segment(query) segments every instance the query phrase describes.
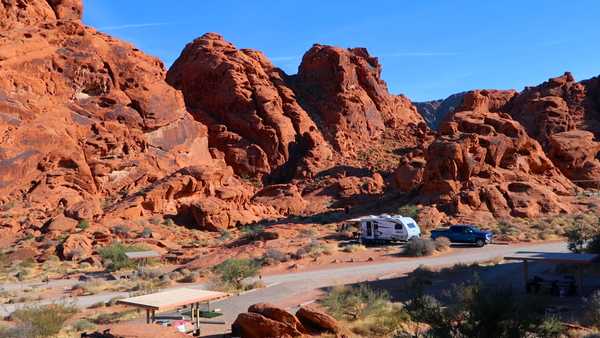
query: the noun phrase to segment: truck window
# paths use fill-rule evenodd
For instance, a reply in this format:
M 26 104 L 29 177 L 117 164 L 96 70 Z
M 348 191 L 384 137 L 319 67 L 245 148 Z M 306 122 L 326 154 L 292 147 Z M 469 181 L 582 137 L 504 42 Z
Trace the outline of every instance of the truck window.
M 462 232 L 462 227 L 458 226 L 451 226 L 450 229 L 451 232 L 455 232 L 459 233 Z

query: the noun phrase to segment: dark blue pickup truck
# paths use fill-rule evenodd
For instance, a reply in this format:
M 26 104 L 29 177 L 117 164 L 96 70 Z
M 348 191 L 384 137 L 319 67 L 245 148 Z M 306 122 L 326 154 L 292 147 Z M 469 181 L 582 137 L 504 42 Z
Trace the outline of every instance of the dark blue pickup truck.
M 449 229 L 431 230 L 431 238 L 434 239 L 441 237 L 445 237 L 449 239 L 451 243 L 462 243 L 473 244 L 479 247 L 482 247 L 487 244 L 491 242 L 493 236 L 491 232 L 487 231 L 483 231 L 474 226 L 470 225 L 451 225 Z

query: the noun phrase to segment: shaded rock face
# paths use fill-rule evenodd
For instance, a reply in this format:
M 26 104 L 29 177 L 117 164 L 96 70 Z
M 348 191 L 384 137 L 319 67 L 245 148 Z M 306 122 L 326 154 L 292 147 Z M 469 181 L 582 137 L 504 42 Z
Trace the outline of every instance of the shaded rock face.
M 421 102 L 413 102 L 413 103 L 417 110 L 423 117 L 428 126 L 433 129 L 437 129 L 444 119 L 462 105 L 463 98 L 466 92 L 454 94 L 445 99 Z
M 353 153 L 358 150 L 369 146 L 381 138 L 386 127 L 394 129 L 401 133 L 410 123 L 415 125 L 424 121 L 409 100 L 402 96 L 396 96 L 389 94 L 386 83 L 381 79 L 381 66 L 376 57 L 371 57 L 365 48 L 346 49 L 315 44 L 304 56 L 295 80 L 295 85 L 302 99 L 317 120 L 326 137 L 336 150 L 347 153 Z
M 331 151 L 310 116 L 298 103 L 294 93 L 286 83 L 286 75 L 272 64 L 261 52 L 248 49 L 238 49 L 219 35 L 214 33 L 208 33 L 188 44 L 169 71 L 167 79 L 173 86 L 183 91 L 187 105 L 197 119 L 209 125 L 210 146 L 216 149 L 238 174 L 246 176 L 262 176 L 280 169 L 289 172 L 281 174 L 288 177 L 299 176 L 307 176 L 314 172 L 331 157 Z
M 187 113 L 182 95 L 165 82 L 165 70 L 160 61 L 141 52 L 134 47 L 81 24 L 82 2 L 71 0 L 25 1 L 7 0 L 0 7 L 0 143 L 0 204 L 27 208 L 27 219 L 20 221 L 23 228 L 39 227 L 60 214 L 76 219 L 100 219 L 104 217 L 133 218 L 167 210 L 196 210 L 196 223 L 219 227 L 228 226 L 244 219 L 251 212 L 255 219 L 263 214 L 250 203 L 253 188 L 236 179 L 221 160 L 212 158 L 208 145 L 207 128 Z M 231 214 L 243 214 L 223 220 L 224 209 Z M 163 187 L 169 184 L 177 189 L 169 190 Z M 206 168 L 199 175 L 196 167 Z M 192 167 L 188 172 L 180 168 Z M 208 199 L 215 203 L 203 204 Z
M 297 75 L 288 76 L 275 66 L 260 52 L 249 49 L 238 49 L 216 33 L 207 33 L 186 46 L 181 55 L 168 72 L 167 81 L 184 93 L 186 104 L 197 120 L 209 125 L 209 144 L 215 157 L 222 158 L 241 176 L 263 178 L 266 183 L 285 182 L 295 178 L 307 178 L 346 159 L 357 157 L 358 152 L 382 147 L 380 142 L 385 131 L 399 143 L 414 143 L 417 125 L 424 122 L 410 101 L 406 97 L 390 95 L 380 75 L 382 69 L 376 58 L 371 57 L 364 48 L 347 49 L 318 45 L 313 46 L 305 55 Z
M 404 168 L 406 180 L 399 179 L 401 184 L 419 190 L 419 201 L 436 205 L 451 214 L 463 214 L 484 213 L 491 214 L 495 217 L 535 217 L 545 213 L 569 212 L 571 207 L 561 200 L 561 196 L 573 194 L 575 186 L 561 172 L 546 155 L 538 142 L 529 137 L 525 129 L 507 114 L 499 111 L 516 95 L 513 91 L 475 91 L 465 95 L 462 107 L 440 126 L 440 135 L 428 148 L 423 159 L 418 165 L 410 163 Z

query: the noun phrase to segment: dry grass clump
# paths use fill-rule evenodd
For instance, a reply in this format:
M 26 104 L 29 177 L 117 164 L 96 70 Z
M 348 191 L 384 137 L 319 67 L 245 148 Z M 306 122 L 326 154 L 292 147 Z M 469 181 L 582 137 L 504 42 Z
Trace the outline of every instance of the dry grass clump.
M 17 325 L 12 329 L 18 332 L 23 337 L 51 337 L 57 335 L 62 329 L 66 321 L 74 315 L 77 311 L 75 307 L 69 305 L 59 304 L 49 304 L 51 305 L 25 307 L 15 311 L 10 315 L 11 319 L 15 321 Z M 12 337 L 10 334 L 6 337 Z
M 414 257 L 429 256 L 436 252 L 436 243 L 430 239 L 426 239 L 419 238 L 408 241 L 404 246 L 402 253 L 406 256 Z
M 340 321 L 349 330 L 354 334 L 365 337 L 394 337 L 402 335 L 405 331 L 404 328 L 409 319 L 406 313 L 401 306 L 391 303 L 387 292 L 375 290 L 364 284 L 357 287 L 341 286 L 335 286 L 321 302 L 327 312 Z
M 345 252 L 350 253 L 361 252 L 367 250 L 367 249 L 364 245 L 358 244 L 351 244 L 343 247 L 342 251 Z
M 310 243 L 302 247 L 297 250 L 294 256 L 295 259 L 301 259 L 308 256 L 315 259 L 323 255 L 330 255 L 334 253 L 337 248 L 335 246 L 324 243 L 317 240 L 311 240 Z

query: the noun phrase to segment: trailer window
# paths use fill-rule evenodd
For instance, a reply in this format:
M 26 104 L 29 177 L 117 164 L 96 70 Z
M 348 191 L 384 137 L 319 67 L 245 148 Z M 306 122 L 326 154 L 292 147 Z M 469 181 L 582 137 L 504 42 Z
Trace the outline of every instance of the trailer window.
M 416 224 L 414 223 L 407 223 L 407 226 L 412 229 L 416 228 Z
M 402 225 L 400 224 L 395 224 L 395 230 L 402 230 Z

